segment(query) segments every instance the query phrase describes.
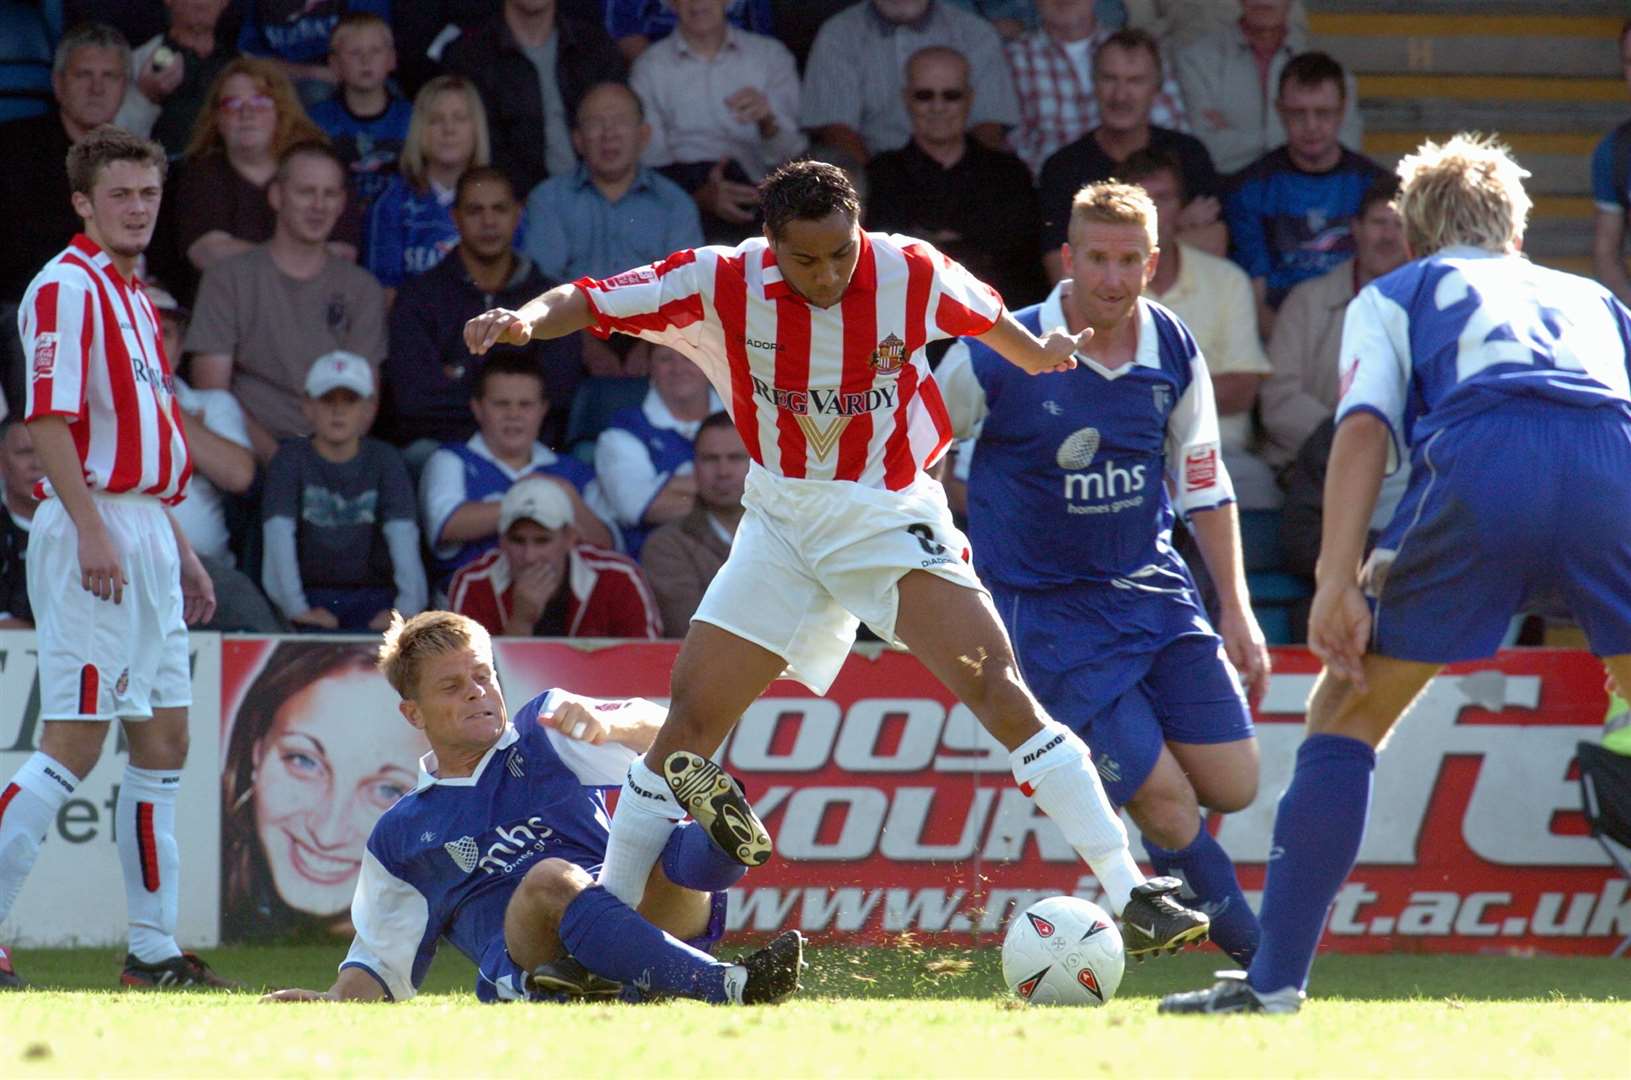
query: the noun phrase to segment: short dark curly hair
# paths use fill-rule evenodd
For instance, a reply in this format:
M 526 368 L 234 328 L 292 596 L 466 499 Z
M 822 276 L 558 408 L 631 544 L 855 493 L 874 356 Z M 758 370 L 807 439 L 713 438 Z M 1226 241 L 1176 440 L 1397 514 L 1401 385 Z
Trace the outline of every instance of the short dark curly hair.
M 835 212 L 841 212 L 852 221 L 858 220 L 860 212 L 859 198 L 846 173 L 835 165 L 811 160 L 800 160 L 784 164 L 766 176 L 759 186 L 761 205 L 766 228 L 772 237 L 779 237 L 786 224 L 793 220 L 820 220 Z
M 167 172 L 167 158 L 163 147 L 154 141 L 142 138 L 110 124 L 105 124 L 94 129 L 72 146 L 66 158 L 66 169 L 71 191 L 90 195 L 103 167 L 118 161 L 129 161 L 156 168 L 161 185 Z

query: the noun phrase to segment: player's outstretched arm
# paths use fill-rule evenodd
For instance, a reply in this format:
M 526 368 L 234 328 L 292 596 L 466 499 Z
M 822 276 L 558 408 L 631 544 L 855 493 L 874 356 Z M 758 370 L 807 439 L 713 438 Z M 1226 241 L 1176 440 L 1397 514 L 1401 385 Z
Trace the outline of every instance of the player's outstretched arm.
M 568 283 L 547 291 L 516 310 L 498 308 L 483 313 L 465 323 L 464 337 L 466 346 L 473 355 L 483 355 L 495 344 L 523 345 L 534 339 L 550 339 L 562 337 L 590 326 L 594 319 L 587 298 L 578 286 Z
M 1316 572 L 1316 590 L 1309 621 L 1309 647 L 1337 675 L 1364 689 L 1362 659 L 1368 647 L 1371 624 L 1370 612 L 1358 583 L 1368 529 L 1386 466 L 1391 434 L 1386 424 L 1371 412 L 1355 412 L 1341 420 L 1331 450 L 1324 494 L 1321 546 Z
M 1092 336 L 1092 329 L 1084 329 L 1078 336 L 1056 330 L 1039 339 L 1004 309 L 991 329 L 977 338 L 1014 365 L 1031 374 L 1070 370 L 1076 366 L 1075 352 L 1087 344 Z
M 551 713 L 539 715 L 539 723 L 555 728 L 571 738 L 597 745 L 609 742 L 622 744 L 638 753 L 644 753 L 650 748 L 666 716 L 666 710 L 652 703 L 636 699 L 612 709 L 601 709 L 575 701 L 565 701 Z
M 358 967 L 342 968 L 332 988 L 325 992 L 297 988 L 280 990 L 268 993 L 259 1000 L 263 1003 L 277 1003 L 323 1001 L 378 1001 L 389 1000 L 379 982 Z

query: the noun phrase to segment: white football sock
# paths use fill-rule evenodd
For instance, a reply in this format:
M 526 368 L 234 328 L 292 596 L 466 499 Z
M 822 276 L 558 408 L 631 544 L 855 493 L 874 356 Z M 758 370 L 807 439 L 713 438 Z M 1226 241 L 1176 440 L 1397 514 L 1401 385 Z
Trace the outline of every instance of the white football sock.
M 34 752 L 6 786 L 0 789 L 0 921 L 7 917 L 37 857 L 42 843 L 58 811 L 73 793 L 80 781 L 60 763 L 43 752 Z
M 630 765 L 611 823 L 606 855 L 597 883 L 631 908 L 640 904 L 652 868 L 661 854 L 675 825 L 686 816 L 686 812 L 673 797 L 665 780 L 649 769 L 642 758 Z
M 1104 889 L 1106 902 L 1119 917 L 1132 889 L 1146 880 L 1129 852 L 1126 829 L 1108 799 L 1085 744 L 1073 731 L 1051 720 L 1039 732 L 1011 753 L 1011 770 L 1020 787 L 1055 822 L 1066 839 L 1091 868 Z
M 179 857 L 175 836 L 175 803 L 181 772 L 149 770 L 127 765 L 121 782 L 116 805 L 117 842 L 126 890 L 131 953 L 140 961 L 151 965 L 182 954 L 174 936 L 178 919 Z

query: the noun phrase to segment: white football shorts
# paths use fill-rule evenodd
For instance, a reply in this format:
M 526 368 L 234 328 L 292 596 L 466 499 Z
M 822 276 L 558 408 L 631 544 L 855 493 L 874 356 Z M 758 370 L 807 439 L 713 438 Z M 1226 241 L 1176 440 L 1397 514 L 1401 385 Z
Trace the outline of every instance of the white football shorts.
M 44 499 L 35 515 L 28 544 L 27 585 L 36 623 L 42 720 L 150 719 L 154 707 L 184 707 L 192 704 L 188 641 L 179 576 L 179 554 L 171 527 L 160 503 L 150 496 L 92 494 L 96 507 L 120 551 L 127 581 L 120 604 L 98 598 L 82 587 L 76 526 L 57 498 Z
M 785 674 L 820 694 L 827 692 L 850 651 L 858 624 L 864 620 L 883 641 L 895 641 L 899 579 L 911 570 L 923 569 L 963 587 L 986 591 L 971 567 L 969 540 L 955 527 L 941 484 L 925 476 L 903 492 L 874 489 L 847 482 L 781 478 L 754 464 L 747 478 L 743 515 L 728 558 L 708 588 L 693 618 L 723 628 L 786 659 Z

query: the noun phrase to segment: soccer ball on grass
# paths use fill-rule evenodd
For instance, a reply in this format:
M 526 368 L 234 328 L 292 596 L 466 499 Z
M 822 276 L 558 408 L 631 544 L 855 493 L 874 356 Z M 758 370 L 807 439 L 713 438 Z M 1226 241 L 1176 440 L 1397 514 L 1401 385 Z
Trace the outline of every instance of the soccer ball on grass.
M 1053 896 L 1035 903 L 1011 920 L 1002 948 L 1002 968 L 1005 984 L 1020 999 L 1034 1005 L 1103 1005 L 1114 995 L 1124 974 L 1125 954 L 1121 936 L 1112 918 L 1098 905 L 1075 896 Z

